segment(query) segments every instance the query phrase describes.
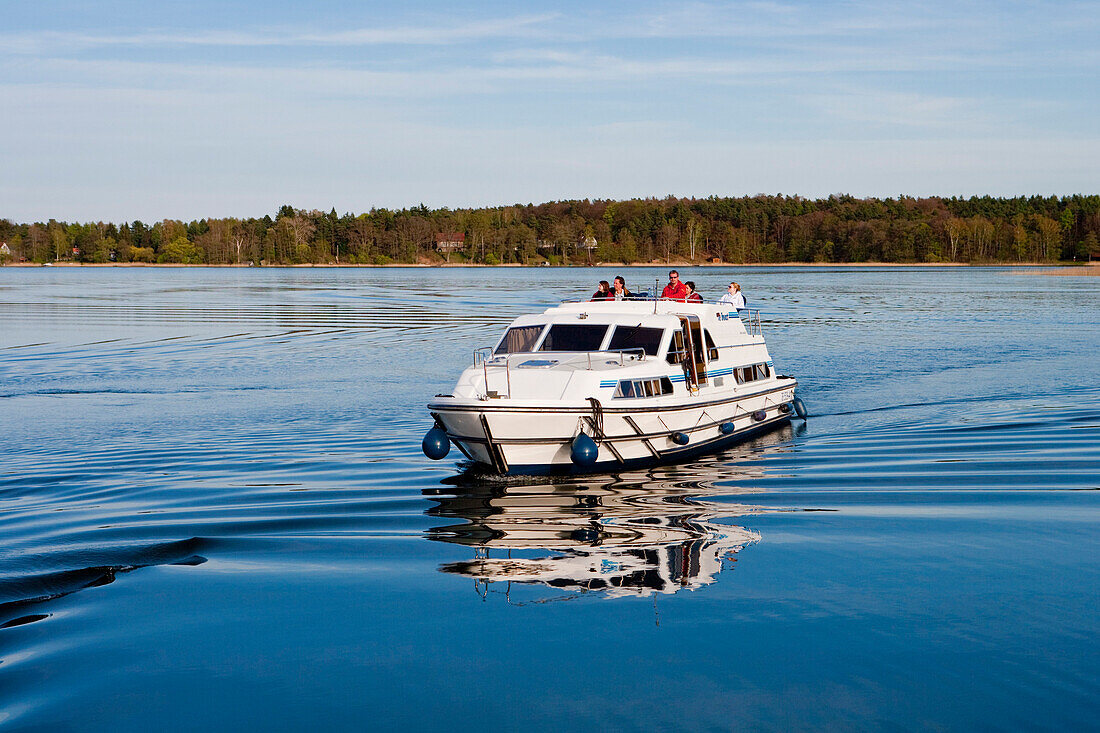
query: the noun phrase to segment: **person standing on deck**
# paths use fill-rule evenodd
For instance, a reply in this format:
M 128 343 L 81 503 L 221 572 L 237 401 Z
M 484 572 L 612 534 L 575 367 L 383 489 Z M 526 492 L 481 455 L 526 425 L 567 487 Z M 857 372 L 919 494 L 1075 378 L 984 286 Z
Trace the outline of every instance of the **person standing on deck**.
M 685 300 L 688 294 L 687 287 L 679 279 L 679 274 L 677 270 L 671 270 L 669 273 L 669 282 L 664 288 L 661 294 L 661 299 Z
M 729 304 L 734 306 L 738 310 L 746 308 L 746 301 L 742 292 L 739 284 L 735 282 L 731 282 L 727 289 L 727 293 L 722 296 L 717 302 L 721 304 Z

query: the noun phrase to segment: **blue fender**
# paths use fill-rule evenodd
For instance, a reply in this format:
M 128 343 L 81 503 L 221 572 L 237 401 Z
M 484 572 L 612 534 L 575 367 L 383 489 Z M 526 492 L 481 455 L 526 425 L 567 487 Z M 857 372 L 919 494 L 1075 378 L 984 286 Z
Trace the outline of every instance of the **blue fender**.
M 728 421 L 721 424 L 719 429 L 722 434 L 728 435 L 736 431 L 736 427 L 732 421 Z
M 598 445 L 587 434 L 581 433 L 574 438 L 571 448 L 571 459 L 573 463 L 579 466 L 591 466 L 597 461 L 599 450 Z
M 674 432 L 670 436 L 673 442 L 679 445 L 687 445 L 690 440 L 689 434 L 682 432 L 678 431 Z
M 436 425 L 426 434 L 422 442 L 422 449 L 425 455 L 433 460 L 441 460 L 449 453 L 450 447 L 450 441 L 445 431 L 440 426 Z
M 808 413 L 805 405 L 801 398 L 796 396 L 793 400 L 793 404 L 795 412 L 799 418 L 805 420 Z

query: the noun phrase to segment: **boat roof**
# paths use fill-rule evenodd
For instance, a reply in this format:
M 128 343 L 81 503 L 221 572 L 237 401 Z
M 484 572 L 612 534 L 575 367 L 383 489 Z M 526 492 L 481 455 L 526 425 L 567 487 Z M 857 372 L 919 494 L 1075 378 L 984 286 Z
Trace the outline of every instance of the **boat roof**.
M 548 315 L 585 313 L 592 314 L 621 314 L 633 316 L 645 314 L 663 314 L 711 316 L 717 313 L 735 312 L 735 308 L 730 304 L 712 302 L 712 303 L 687 302 L 681 300 L 663 299 L 657 300 L 642 300 L 568 301 L 547 309 L 543 313 Z
M 728 304 L 710 303 L 692 303 L 670 300 L 649 300 L 629 301 L 597 301 L 565 302 L 546 309 L 540 313 L 520 316 L 512 322 L 512 326 L 526 326 L 583 321 L 595 324 L 644 324 L 649 327 L 668 328 L 679 328 L 679 317 L 694 316 L 713 326 L 722 321 L 724 326 L 745 334 L 745 329 L 734 307 Z

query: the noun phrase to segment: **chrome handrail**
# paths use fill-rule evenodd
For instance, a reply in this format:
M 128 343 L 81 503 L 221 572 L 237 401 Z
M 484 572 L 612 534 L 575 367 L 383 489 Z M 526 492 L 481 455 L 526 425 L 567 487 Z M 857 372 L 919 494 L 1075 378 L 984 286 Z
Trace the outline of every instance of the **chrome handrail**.
M 493 351 L 494 347 L 490 346 L 482 346 L 484 347 L 479 347 L 473 350 L 473 366 L 475 367 L 492 358 L 493 358 Z
M 746 323 L 749 336 L 760 336 L 762 333 L 759 309 L 751 309 L 746 308 L 742 309 L 737 309 L 739 317 L 742 310 L 748 313 Z
M 488 367 L 492 366 L 496 368 L 504 367 L 506 374 L 507 398 L 511 398 L 510 367 L 510 358 L 513 354 L 503 354 L 504 360 L 504 364 L 490 364 L 490 359 L 484 358 L 480 361 L 483 371 L 483 375 L 486 398 L 489 396 L 488 379 Z M 488 347 L 484 347 L 475 351 L 475 359 L 479 352 L 483 352 Z M 528 352 L 515 352 L 518 353 L 530 353 Z M 475 367 L 479 364 L 475 362 Z
M 510 365 L 510 358 L 515 354 L 528 356 L 538 353 L 545 353 L 550 354 L 556 352 L 515 352 L 497 355 L 493 353 L 492 347 L 481 347 L 474 350 L 474 367 L 482 366 L 484 384 L 487 398 L 489 393 L 488 382 L 488 367 L 503 368 L 506 373 L 507 399 L 511 397 Z M 638 361 L 645 361 L 647 354 L 644 347 L 633 347 L 628 349 L 610 350 L 603 350 L 592 352 L 585 352 L 588 363 L 587 369 L 592 370 L 592 354 L 617 354 L 619 358 L 619 366 L 625 366 L 626 354 L 637 354 Z M 503 363 L 491 363 L 499 357 L 503 357 Z
M 639 361 L 645 361 L 647 355 L 648 355 L 644 347 L 634 347 L 627 349 L 616 350 L 620 358 L 620 366 L 625 366 L 624 354 L 631 354 L 635 352 L 639 352 Z M 609 353 L 616 353 L 609 350 Z
M 655 298 L 647 293 L 641 296 L 633 295 L 620 299 L 610 298 L 596 299 L 581 297 L 573 299 L 569 298 L 560 300 L 559 304 L 595 303 L 632 302 L 650 302 L 656 300 L 673 300 L 668 298 Z M 682 298 L 677 302 L 684 302 Z
M 588 370 L 592 369 L 591 359 L 593 354 L 619 354 L 619 366 L 625 366 L 625 354 L 631 354 L 635 352 L 639 352 L 639 356 L 638 361 L 644 361 L 647 355 L 644 347 L 634 347 L 626 349 L 610 350 L 611 349 L 592 352 L 585 352 L 588 359 Z

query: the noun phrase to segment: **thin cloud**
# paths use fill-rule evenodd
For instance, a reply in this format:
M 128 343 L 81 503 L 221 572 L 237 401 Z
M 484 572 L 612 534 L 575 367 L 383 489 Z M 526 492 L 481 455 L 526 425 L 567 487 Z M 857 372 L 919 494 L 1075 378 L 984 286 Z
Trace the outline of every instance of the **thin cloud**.
M 349 45 L 402 44 L 409 45 L 447 45 L 484 39 L 527 36 L 538 27 L 557 18 L 557 14 L 542 14 L 490 20 L 460 24 L 456 26 L 369 28 L 338 32 L 303 34 L 293 39 L 296 44 Z
M 407 23 L 338 30 L 261 28 L 238 30 L 169 31 L 153 29 L 122 33 L 79 33 L 48 31 L 0 34 L 0 53 L 43 56 L 70 55 L 89 49 L 147 49 L 154 53 L 173 47 L 260 48 L 264 47 L 451 46 L 489 41 L 554 44 L 569 52 L 583 45 L 622 41 L 649 42 L 728 39 L 739 43 L 724 50 L 728 53 L 751 49 L 761 56 L 782 52 L 803 56 L 811 50 L 828 55 L 845 45 L 878 50 L 883 57 L 908 59 L 910 68 L 921 68 L 913 62 L 931 56 L 951 56 L 980 60 L 984 54 L 1024 54 L 1041 62 L 1040 53 L 1025 51 L 1036 29 L 1063 21 L 1065 13 L 1043 13 L 1043 22 L 1028 27 L 991 23 L 985 10 L 945 5 L 928 8 L 909 4 L 851 3 L 828 5 L 765 2 L 718 5 L 699 3 L 630 14 L 613 13 L 596 6 L 579 14 L 541 13 L 421 25 Z M 1097 24 L 1097 13 L 1081 9 L 1076 35 Z
M 49 31 L 0 34 L 0 52 L 27 54 L 70 52 L 95 48 L 223 47 L 228 48 L 319 46 L 421 45 L 445 46 L 491 39 L 541 39 L 569 43 L 587 43 L 611 40 L 648 39 L 743 38 L 766 43 L 795 38 L 851 38 L 854 33 L 863 36 L 951 29 L 951 35 L 972 32 L 981 21 L 978 17 L 920 15 L 907 6 L 880 7 L 872 4 L 853 14 L 850 7 L 830 8 L 769 2 L 740 4 L 731 6 L 695 3 L 668 10 L 622 14 L 595 9 L 579 15 L 545 13 L 425 25 L 384 25 L 344 30 L 296 30 L 260 27 L 249 30 L 214 29 L 191 31 L 143 29 L 125 33 L 81 33 Z
M 292 32 L 277 30 L 172 32 L 148 30 L 125 34 L 93 34 L 46 31 L 38 33 L 0 36 L 0 45 L 10 53 L 33 54 L 106 47 L 138 47 L 163 48 L 168 46 L 256 47 L 331 46 L 408 45 L 450 45 L 497 38 L 520 37 L 531 34 L 537 27 L 556 18 L 556 14 L 520 16 L 446 25 L 377 27 L 325 32 Z
M 949 2 L 763 0 L 759 2 L 608 4 L 590 3 L 559 14 L 517 5 L 503 12 L 454 10 L 419 16 L 395 6 L 378 10 L 359 25 L 327 29 L 313 11 L 302 9 L 300 24 L 179 28 L 153 3 L 136 30 L 105 18 L 101 25 L 6 27 L 0 35 L 0 153 L 8 183 L 0 182 L 0 195 L 14 216 L 55 207 L 49 214 L 102 219 L 114 208 L 130 215 L 165 204 L 194 206 L 194 214 L 233 213 L 257 199 L 354 209 L 359 202 L 460 204 L 462 195 L 473 201 L 740 191 L 911 193 L 923 191 L 1089 189 L 1100 157 L 1100 139 L 1089 124 L 1100 111 L 1094 78 L 1100 51 L 1092 40 L 1100 14 L 1097 4 Z M 70 188 L 54 174 L 65 169 Z
M 972 98 L 885 91 L 867 88 L 861 89 L 850 88 L 828 94 L 807 95 L 803 98 L 806 104 L 817 109 L 819 114 L 841 121 L 863 125 L 885 125 L 898 130 L 928 128 L 944 130 L 973 129 L 977 126 L 988 125 L 991 121 L 982 102 Z

